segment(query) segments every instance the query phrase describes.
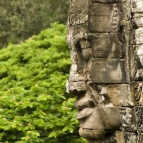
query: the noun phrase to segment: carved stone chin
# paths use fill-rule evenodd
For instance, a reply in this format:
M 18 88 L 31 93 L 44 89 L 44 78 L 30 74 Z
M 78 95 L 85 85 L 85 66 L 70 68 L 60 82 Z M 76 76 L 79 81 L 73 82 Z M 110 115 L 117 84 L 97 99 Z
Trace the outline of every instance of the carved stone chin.
M 84 137 L 85 139 L 89 140 L 93 139 L 91 140 L 101 140 L 105 138 L 106 132 L 105 130 L 100 130 L 88 129 L 80 127 L 79 132 L 80 136 Z
M 77 115 L 77 119 L 78 119 L 80 123 L 80 127 L 79 131 L 80 135 L 88 140 L 94 139 L 95 140 L 102 140 L 108 136 L 108 133 L 112 132 L 119 129 L 121 125 L 120 118 L 120 110 L 119 106 L 120 94 L 120 85 L 114 85 L 116 86 L 108 85 L 109 86 L 102 85 L 98 85 L 100 86 L 99 88 L 96 84 L 96 89 L 94 86 L 94 90 L 88 89 L 86 93 L 79 98 L 77 100 L 75 103 L 75 107 L 79 109 L 79 111 Z M 93 85 L 89 85 L 91 86 L 92 89 L 93 87 Z
M 72 63 L 67 85 L 67 92 L 77 96 L 77 101 L 75 102 L 75 106 L 78 110 L 77 117 L 80 123 L 79 134 L 91 143 L 143 143 L 143 124 L 142 126 L 143 119 L 143 46 L 143 0 L 70 0 L 70 7 L 69 9 L 67 41 L 70 49 Z
M 105 138 L 107 132 L 111 132 L 119 128 L 121 124 L 120 121 L 120 116 L 119 107 L 101 107 L 97 108 L 86 108 L 79 112 L 77 118 L 81 122 L 79 132 L 81 136 L 87 139 L 91 139 L 100 140 Z M 112 115 L 115 115 L 113 118 Z M 87 119 L 82 119 L 85 118 Z

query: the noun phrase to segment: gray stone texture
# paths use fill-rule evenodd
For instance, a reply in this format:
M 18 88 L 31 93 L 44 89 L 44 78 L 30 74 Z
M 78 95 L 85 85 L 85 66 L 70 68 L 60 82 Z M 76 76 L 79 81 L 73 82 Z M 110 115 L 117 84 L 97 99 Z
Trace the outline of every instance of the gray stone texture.
M 143 0 L 70 0 L 70 4 L 67 28 L 67 41 L 70 50 L 72 63 L 67 85 L 67 91 L 77 97 L 77 101 L 75 102 L 75 106 L 78 110 L 77 117 L 80 123 L 79 128 L 79 134 L 91 143 L 143 143 Z

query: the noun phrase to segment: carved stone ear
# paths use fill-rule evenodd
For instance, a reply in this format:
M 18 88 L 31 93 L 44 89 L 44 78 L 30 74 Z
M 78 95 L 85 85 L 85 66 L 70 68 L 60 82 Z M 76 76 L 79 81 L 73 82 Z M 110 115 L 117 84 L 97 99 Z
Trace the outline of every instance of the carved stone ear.
M 82 53 L 85 60 L 88 61 L 91 57 L 92 53 L 92 49 L 90 48 L 85 48 L 87 49 L 82 49 Z

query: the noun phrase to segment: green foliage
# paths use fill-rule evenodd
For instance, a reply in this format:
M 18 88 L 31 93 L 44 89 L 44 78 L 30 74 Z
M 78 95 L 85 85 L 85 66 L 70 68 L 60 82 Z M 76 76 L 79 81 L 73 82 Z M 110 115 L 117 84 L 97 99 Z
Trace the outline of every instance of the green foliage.
M 38 35 L 30 38 L 24 42 L 20 44 L 16 45 L 11 44 L 6 48 L 0 50 L 0 107 L 0 141 L 6 143 L 85 143 L 85 140 L 79 139 L 78 132 L 78 121 L 75 119 L 76 111 L 73 106 L 75 100 L 72 96 L 67 94 L 65 90 L 65 85 L 71 62 L 69 56 L 69 51 L 67 46 L 65 40 L 66 29 L 64 25 L 55 23 L 50 28 L 43 31 Z
M 0 44 L 0 48 L 4 47 L 9 43 L 18 43 L 26 39 L 35 34 L 38 34 L 41 30 L 45 29 L 49 26 L 51 22 L 59 21 L 61 23 L 66 23 L 67 19 L 68 11 L 68 0 L 55 0 L 6 0 L 0 0 L 0 10 L 1 8 L 0 17 Z

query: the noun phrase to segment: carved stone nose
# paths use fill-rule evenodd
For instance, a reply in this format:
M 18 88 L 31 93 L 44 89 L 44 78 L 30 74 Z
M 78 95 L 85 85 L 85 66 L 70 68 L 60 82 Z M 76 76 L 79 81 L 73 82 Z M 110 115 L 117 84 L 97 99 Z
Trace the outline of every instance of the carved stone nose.
M 75 106 L 77 109 L 81 109 L 89 107 L 93 108 L 91 107 L 95 107 L 95 105 L 92 99 L 86 96 L 84 96 L 84 97 L 80 99 L 75 102 Z
M 75 107 L 80 110 L 84 108 L 91 108 L 95 107 L 95 103 L 94 103 L 93 99 L 92 99 L 89 91 L 86 92 L 88 93 L 84 94 L 86 95 L 82 97 L 75 102 Z

